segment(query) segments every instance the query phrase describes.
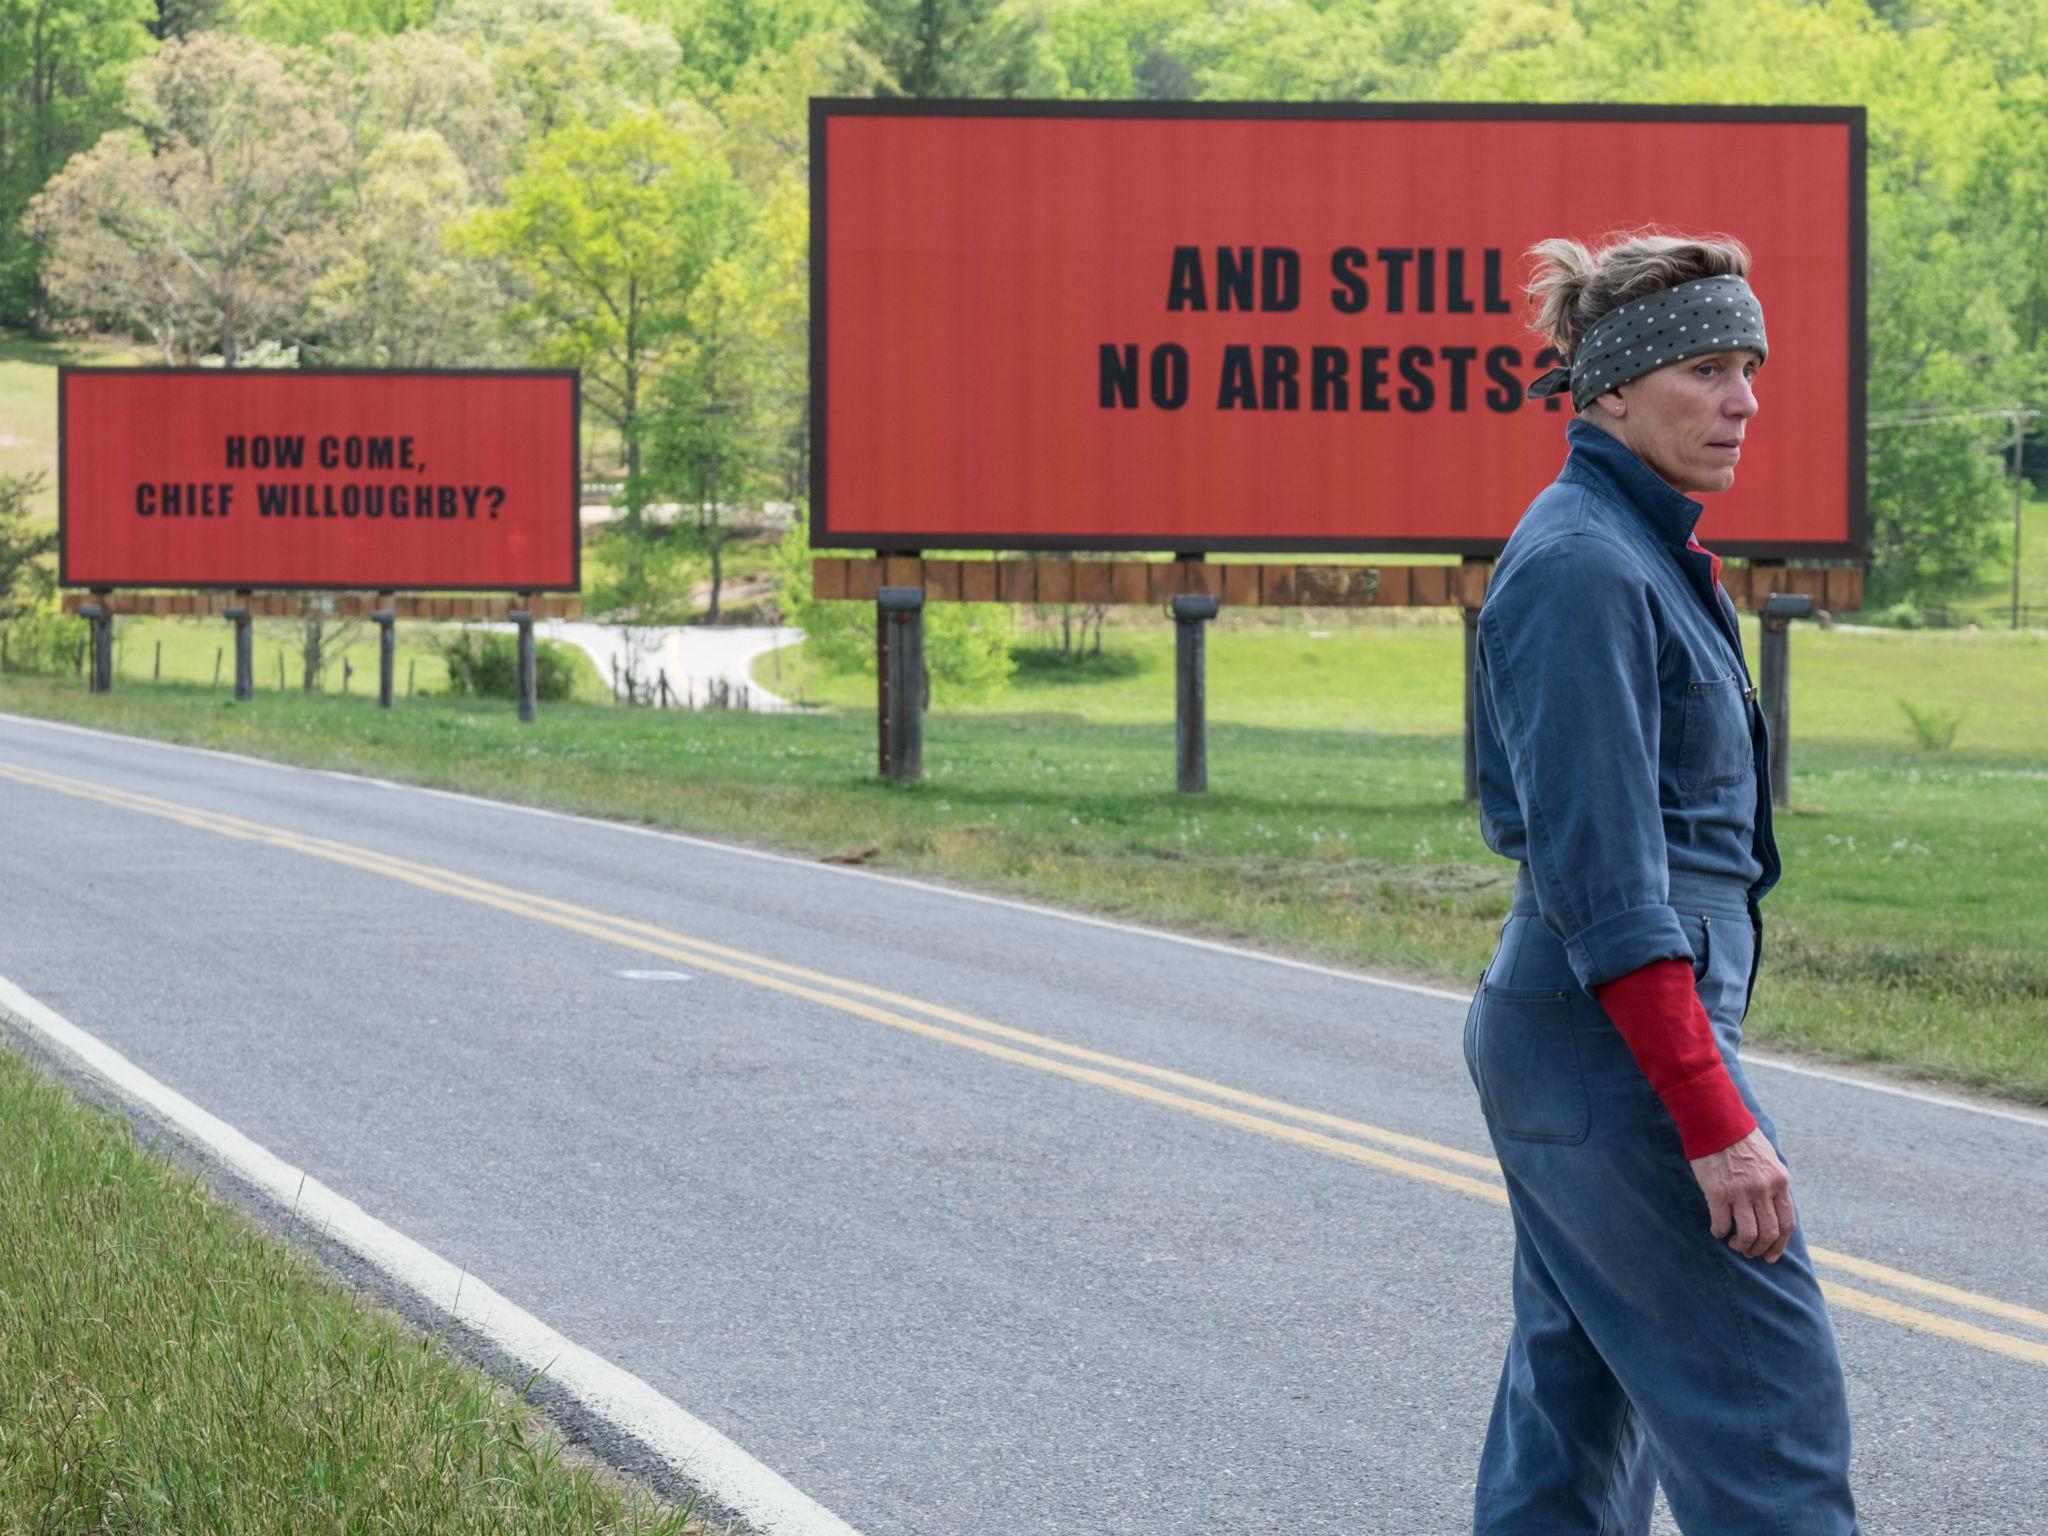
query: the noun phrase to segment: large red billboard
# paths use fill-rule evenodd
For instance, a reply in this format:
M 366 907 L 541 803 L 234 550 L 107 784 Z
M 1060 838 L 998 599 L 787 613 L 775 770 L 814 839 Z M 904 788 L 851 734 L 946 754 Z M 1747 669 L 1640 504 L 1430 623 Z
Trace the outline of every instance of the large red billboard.
M 825 548 L 989 548 L 1498 551 L 1523 508 L 1560 467 L 1569 400 L 1526 400 L 1523 389 L 1556 360 L 1527 326 L 1528 249 L 1539 240 L 1646 226 L 1736 235 L 1750 247 L 1771 347 L 1736 489 L 1708 499 L 1700 537 L 1719 552 L 1757 556 L 1853 556 L 1863 541 L 1864 118 L 1861 108 L 1337 106 L 814 100 L 812 114 L 814 545 Z
M 572 371 L 333 371 L 66 368 L 60 372 L 60 580 L 68 586 L 119 586 L 540 591 L 579 588 L 578 375 Z

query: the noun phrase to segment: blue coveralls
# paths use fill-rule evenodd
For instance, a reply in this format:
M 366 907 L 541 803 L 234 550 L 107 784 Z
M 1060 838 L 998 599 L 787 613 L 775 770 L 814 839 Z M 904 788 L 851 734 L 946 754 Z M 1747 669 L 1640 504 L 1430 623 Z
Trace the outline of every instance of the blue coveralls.
M 1771 827 L 1763 714 L 1754 702 L 1733 605 L 1714 581 L 1710 556 L 1687 545 L 1701 509 L 1599 427 L 1571 421 L 1567 465 L 1525 513 L 1499 560 L 1479 619 L 1476 694 L 1482 829 L 1489 847 L 1521 864 L 1513 907 L 1466 1019 L 1465 1052 L 1506 1182 L 1515 1235 L 1514 1323 L 1480 1466 L 1475 1501 L 1476 1536 L 1633 1536 L 1647 1531 L 1657 1481 L 1687 1536 L 1852 1536 L 1858 1529 L 1848 1482 L 1849 1420 L 1832 1326 L 1800 1231 L 1775 1265 L 1739 1256 L 1709 1233 L 1709 1215 L 1672 1121 L 1590 989 L 1657 959 L 1690 959 L 1728 1071 L 1773 1145 L 1778 1134 L 1754 1096 L 1736 1055 L 1762 945 L 1759 900 L 1780 874 Z

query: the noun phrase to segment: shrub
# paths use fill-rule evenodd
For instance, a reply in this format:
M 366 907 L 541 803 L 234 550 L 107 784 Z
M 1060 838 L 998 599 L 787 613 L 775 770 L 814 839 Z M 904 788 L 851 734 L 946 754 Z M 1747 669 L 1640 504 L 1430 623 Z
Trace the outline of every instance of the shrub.
M 1008 684 L 1014 668 L 1015 619 L 1011 606 L 992 603 L 934 602 L 925 608 L 924 657 L 935 703 L 944 704 L 1000 693 Z M 804 630 L 806 655 L 830 672 L 873 676 L 876 664 L 875 607 L 869 602 L 814 599 L 807 529 L 800 514 L 779 543 L 774 564 L 778 577 L 777 603 L 786 623 Z
M 49 676 L 70 673 L 76 668 L 89 628 L 84 620 L 62 614 L 53 604 L 37 608 L 0 627 L 0 635 L 4 635 L 5 668 L 8 672 Z
M 465 628 L 437 633 L 431 643 L 448 667 L 450 693 L 513 700 L 517 697 L 517 636 L 510 633 Z M 573 681 L 573 660 L 568 645 L 536 638 L 535 645 L 536 697 L 541 702 L 559 702 L 570 698 Z
M 1920 709 L 1904 697 L 1894 700 L 1907 718 L 1912 735 L 1920 748 L 1931 751 L 1945 751 L 1951 747 L 1966 710 L 1947 712 Z

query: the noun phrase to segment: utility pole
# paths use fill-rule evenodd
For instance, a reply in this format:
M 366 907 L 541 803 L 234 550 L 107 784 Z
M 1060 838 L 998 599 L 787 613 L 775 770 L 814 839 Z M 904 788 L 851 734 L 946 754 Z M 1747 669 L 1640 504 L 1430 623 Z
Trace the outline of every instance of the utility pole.
M 2015 631 L 2020 627 L 2021 587 L 2021 551 L 2024 493 L 2026 482 L 2024 467 L 2024 454 L 2028 413 L 2016 409 L 2013 416 L 2014 432 L 2014 477 L 2011 629 Z

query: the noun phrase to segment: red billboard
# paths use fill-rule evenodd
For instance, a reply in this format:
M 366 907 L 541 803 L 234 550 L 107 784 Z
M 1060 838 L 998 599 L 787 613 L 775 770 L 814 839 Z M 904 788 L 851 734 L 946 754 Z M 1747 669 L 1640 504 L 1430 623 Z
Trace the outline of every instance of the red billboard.
M 579 589 L 578 376 L 574 371 L 318 371 L 67 367 L 59 376 L 60 580 L 68 586 L 120 586 L 537 591 Z
M 1708 499 L 1700 537 L 1719 552 L 1757 556 L 1852 556 L 1863 547 L 1864 120 L 1861 108 L 1339 106 L 815 100 L 812 115 L 813 542 L 817 547 L 1497 552 L 1524 507 L 1560 467 L 1569 400 L 1526 400 L 1523 389 L 1557 360 L 1526 326 L 1527 250 L 1538 240 L 1644 226 L 1738 235 L 1750 248 L 1771 347 L 1736 489 Z

